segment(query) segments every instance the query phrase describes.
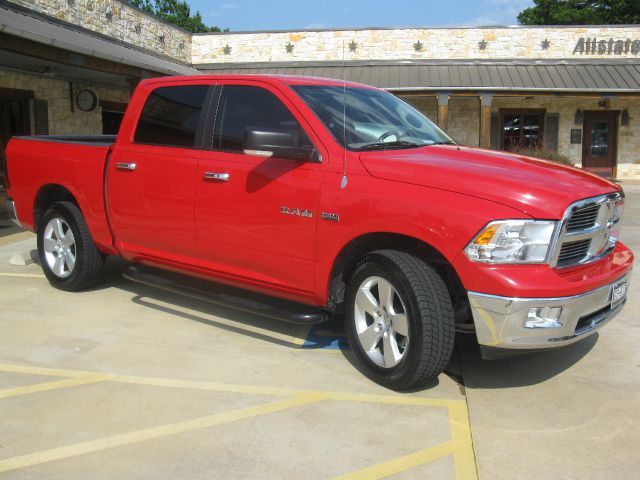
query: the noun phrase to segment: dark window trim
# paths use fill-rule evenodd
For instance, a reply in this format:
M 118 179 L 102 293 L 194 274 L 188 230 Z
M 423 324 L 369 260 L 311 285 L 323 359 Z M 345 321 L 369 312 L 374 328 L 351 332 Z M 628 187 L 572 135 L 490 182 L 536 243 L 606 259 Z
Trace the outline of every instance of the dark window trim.
M 500 116 L 500 121 L 499 125 L 500 131 L 500 137 L 499 150 L 505 151 L 504 148 L 504 116 L 506 115 L 521 114 L 522 116 L 527 115 L 538 115 L 540 118 L 540 124 L 539 137 L 544 144 L 544 116 L 546 113 L 546 109 L 542 108 L 500 108 L 498 112 Z M 523 148 L 522 141 L 522 124 L 521 127 L 520 148 Z

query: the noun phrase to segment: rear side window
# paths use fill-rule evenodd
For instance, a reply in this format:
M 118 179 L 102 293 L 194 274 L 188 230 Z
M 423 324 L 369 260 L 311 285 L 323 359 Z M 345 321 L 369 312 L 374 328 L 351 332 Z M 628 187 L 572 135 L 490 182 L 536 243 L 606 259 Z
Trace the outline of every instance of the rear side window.
M 272 93 L 260 87 L 231 85 L 223 87 L 222 96 L 219 103 L 219 112 L 214 131 L 213 149 L 241 153 L 245 131 L 248 127 L 283 130 L 293 133 L 296 146 L 311 146 L 311 142 L 296 119 L 286 106 Z
M 150 94 L 144 106 L 135 131 L 134 142 L 139 143 L 179 147 L 194 147 L 196 134 L 205 98 L 209 87 L 205 85 L 187 85 L 183 86 L 162 87 L 155 90 Z

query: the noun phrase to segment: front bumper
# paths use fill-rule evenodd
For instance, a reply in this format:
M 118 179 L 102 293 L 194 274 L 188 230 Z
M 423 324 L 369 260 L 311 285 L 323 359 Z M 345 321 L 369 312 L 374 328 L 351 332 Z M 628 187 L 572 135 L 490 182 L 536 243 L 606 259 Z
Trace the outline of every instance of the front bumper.
M 504 297 L 473 292 L 468 293 L 479 345 L 504 349 L 542 349 L 563 346 L 579 340 L 595 332 L 620 312 L 626 302 L 626 297 L 612 305 L 612 294 L 614 286 L 618 286 L 622 281 L 626 281 L 626 291 L 628 291 L 630 276 L 624 276 L 614 282 L 580 295 L 555 298 L 518 298 Z M 531 308 L 558 307 L 562 308 L 558 321 L 559 326 L 543 328 L 525 328 Z
M 16 208 L 15 206 L 15 202 L 9 197 L 8 196 L 5 200 L 5 209 L 10 220 L 14 223 L 19 227 L 23 227 L 22 226 L 17 216 Z

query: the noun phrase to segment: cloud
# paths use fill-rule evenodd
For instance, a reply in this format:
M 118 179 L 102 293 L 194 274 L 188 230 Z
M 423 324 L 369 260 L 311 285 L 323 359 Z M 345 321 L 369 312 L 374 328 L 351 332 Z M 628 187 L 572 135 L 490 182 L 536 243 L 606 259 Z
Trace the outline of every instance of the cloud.
M 318 22 L 316 23 L 312 23 L 308 24 L 303 27 L 305 29 L 326 29 L 327 27 L 327 25 L 323 23 Z
M 220 6 L 220 9 L 225 10 L 237 10 L 241 8 L 240 5 L 233 3 L 225 3 Z
M 463 24 L 466 26 L 481 26 L 504 25 L 513 25 L 517 24 L 517 15 L 524 9 L 533 5 L 533 0 L 484 0 L 479 4 L 478 9 L 483 14 Z

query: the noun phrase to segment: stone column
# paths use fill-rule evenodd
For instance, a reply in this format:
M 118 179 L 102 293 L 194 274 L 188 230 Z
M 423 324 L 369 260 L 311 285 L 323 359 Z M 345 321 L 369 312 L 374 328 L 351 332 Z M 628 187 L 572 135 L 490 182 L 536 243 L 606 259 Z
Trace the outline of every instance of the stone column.
M 480 97 L 480 120 L 479 143 L 480 148 L 490 148 L 491 134 L 491 107 L 493 95 L 491 94 L 482 94 Z
M 442 92 L 437 95 L 438 103 L 438 125 L 442 130 L 447 131 L 448 125 L 448 110 L 449 92 Z

